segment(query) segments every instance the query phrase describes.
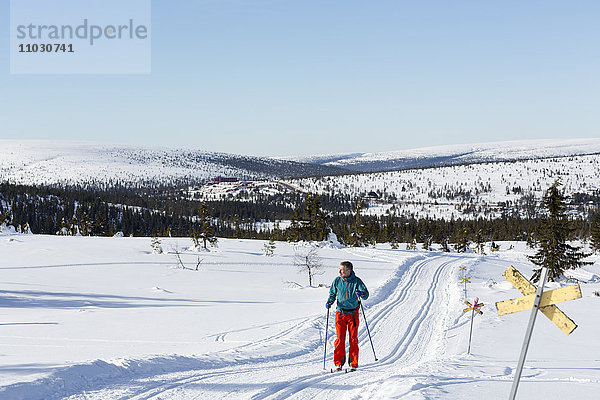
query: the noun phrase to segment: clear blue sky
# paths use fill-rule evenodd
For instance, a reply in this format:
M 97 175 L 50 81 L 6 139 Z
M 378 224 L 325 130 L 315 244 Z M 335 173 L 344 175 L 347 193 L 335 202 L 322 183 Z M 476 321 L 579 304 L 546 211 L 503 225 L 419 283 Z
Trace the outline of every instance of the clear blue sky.
M 157 146 L 180 147 L 254 155 L 280 155 L 386 151 L 434 145 L 541 138 L 600 137 L 600 1 L 520 1 L 284 0 L 152 1 L 152 73 L 148 75 L 9 75 L 9 37 L 0 40 L 0 138 L 53 139 L 105 141 Z M 0 14 L 7 33 L 10 2 L 4 2 Z

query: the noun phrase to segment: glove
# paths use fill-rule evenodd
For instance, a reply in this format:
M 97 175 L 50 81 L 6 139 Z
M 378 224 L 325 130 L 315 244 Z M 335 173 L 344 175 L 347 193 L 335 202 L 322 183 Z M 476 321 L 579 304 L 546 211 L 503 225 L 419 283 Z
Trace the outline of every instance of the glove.
M 363 292 L 358 290 L 357 289 L 356 294 L 360 299 L 363 295 Z
M 330 308 L 333 303 L 331 302 L 326 302 L 325 307 L 326 309 L 330 309 Z

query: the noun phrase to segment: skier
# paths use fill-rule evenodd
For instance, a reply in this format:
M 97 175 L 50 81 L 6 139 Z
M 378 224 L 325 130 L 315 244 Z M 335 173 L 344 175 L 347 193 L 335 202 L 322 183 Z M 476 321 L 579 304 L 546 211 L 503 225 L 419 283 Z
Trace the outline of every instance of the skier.
M 350 366 L 350 371 L 354 371 L 358 366 L 359 347 L 358 346 L 358 334 L 360 299 L 366 300 L 369 296 L 367 288 L 360 278 L 355 275 L 353 269 L 353 264 L 349 261 L 344 261 L 340 263 L 339 272 L 339 276 L 335 278 L 331 286 L 329 297 L 326 303 L 326 307 L 328 310 L 337 298 L 337 310 L 335 318 L 336 334 L 336 339 L 334 343 L 334 364 L 337 371 L 341 371 L 346 361 L 345 341 L 347 329 L 349 333 L 349 352 L 348 363 Z

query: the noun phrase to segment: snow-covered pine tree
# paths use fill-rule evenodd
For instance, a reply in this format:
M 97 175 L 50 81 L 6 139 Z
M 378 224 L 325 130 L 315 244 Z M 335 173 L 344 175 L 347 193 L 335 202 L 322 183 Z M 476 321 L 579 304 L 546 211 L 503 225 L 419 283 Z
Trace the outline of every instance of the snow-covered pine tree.
M 318 195 L 313 196 L 307 195 L 302 208 L 296 207 L 293 215 L 291 219 L 291 224 L 286 233 L 288 240 L 294 242 L 302 240 L 315 241 L 319 241 L 326 240 L 330 231 L 329 224 L 329 218 L 326 212 L 322 209 L 320 199 Z
M 191 235 L 192 240 L 196 248 L 199 248 L 200 239 L 203 243 L 203 247 L 206 251 L 207 247 L 207 244 L 209 244 L 216 247 L 217 243 L 217 239 L 215 233 L 208 210 L 207 204 L 203 200 L 200 204 L 198 208 L 198 214 L 197 216 L 200 227 L 200 232 L 193 231 Z
M 292 216 L 290 225 L 286 231 L 288 241 L 293 242 L 297 242 L 301 240 L 302 236 L 302 221 L 299 207 L 296 207 Z
M 447 238 L 443 238 L 441 241 L 441 250 L 444 252 L 450 252 L 450 249 L 448 245 L 448 240 Z
M 423 239 L 423 243 L 422 247 L 423 249 L 428 251 L 432 249 L 431 248 L 433 241 L 433 236 L 429 235 L 425 235 Z
M 152 249 L 154 254 L 162 254 L 163 252 L 160 239 L 154 234 L 153 233 L 151 240 L 151 247 Z
M 0 213 L 0 232 L 2 232 L 3 228 L 3 226 L 6 226 L 10 224 L 10 216 L 7 210 L 6 210 Z
M 361 247 L 367 245 L 369 242 L 365 231 L 365 227 L 362 221 L 361 212 L 362 208 L 364 208 L 364 204 L 363 200 L 360 200 L 357 205 L 355 211 L 354 219 L 354 223 L 351 228 L 351 230 L 348 241 L 351 246 L 356 247 Z
M 558 178 L 546 192 L 542 202 L 547 214 L 542 220 L 540 228 L 536 234 L 537 251 L 535 255 L 528 257 L 532 263 L 539 266 L 548 268 L 548 281 L 554 281 L 563 275 L 566 270 L 578 268 L 589 263 L 581 260 L 589 255 L 582 252 L 581 247 L 573 246 L 567 243 L 574 229 L 566 214 L 567 208 L 564 195 L 559 188 L 561 184 Z M 534 282 L 539 281 L 542 268 L 534 269 L 534 273 L 531 279 Z
M 71 235 L 70 234 L 70 231 L 68 227 L 68 225 L 65 219 L 63 218 L 62 217 L 61 223 L 61 227 L 56 233 L 56 235 L 67 236 Z
M 21 229 L 21 233 L 26 234 L 32 234 L 32 232 L 30 226 L 28 222 L 26 222 L 24 226 Z
M 92 222 L 87 213 L 80 207 L 78 206 L 71 224 L 71 231 L 72 235 L 90 236 L 92 229 Z
M 534 232 L 528 232 L 530 233 L 526 233 L 526 243 L 528 248 L 534 249 L 537 245 L 535 241 L 536 236 Z
M 4 210 L 5 211 L 0 212 L 0 226 L 4 224 L 9 222 L 9 216 L 8 211 Z
M 454 248 L 458 253 L 466 252 L 467 250 L 469 245 L 468 234 L 467 228 L 465 227 L 457 232 L 455 235 Z
M 274 255 L 274 251 L 276 248 L 276 244 L 272 237 L 268 242 L 264 244 L 264 250 L 265 256 L 271 257 Z
M 329 225 L 329 219 L 327 213 L 322 208 L 320 198 L 317 194 L 313 196 L 308 196 L 305 200 L 304 210 L 305 216 L 309 220 L 308 228 L 309 236 L 308 240 L 321 241 L 326 240 L 330 230 Z
M 482 229 L 478 229 L 475 236 L 476 251 L 481 255 L 485 255 L 485 241 L 483 235 Z
M 591 238 L 590 241 L 592 248 L 596 251 L 600 251 L 600 212 L 597 212 L 593 218 L 592 221 L 590 230 L 590 234 Z
M 240 219 L 236 214 L 233 219 L 233 228 L 234 232 L 233 233 L 233 238 L 240 239 L 238 238 L 242 238 L 242 234 L 241 223 Z

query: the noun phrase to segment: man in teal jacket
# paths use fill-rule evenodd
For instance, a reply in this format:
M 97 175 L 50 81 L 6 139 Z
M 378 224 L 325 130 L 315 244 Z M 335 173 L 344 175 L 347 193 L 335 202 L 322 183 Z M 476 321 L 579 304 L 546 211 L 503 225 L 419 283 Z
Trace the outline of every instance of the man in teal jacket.
M 358 359 L 359 351 L 358 342 L 359 310 L 361 298 L 365 300 L 369 297 L 369 293 L 365 284 L 354 274 L 352 262 L 348 261 L 344 261 L 340 263 L 339 272 L 339 276 L 335 278 L 331 286 L 329 297 L 326 304 L 328 310 L 337 298 L 337 309 L 335 318 L 336 334 L 336 339 L 334 345 L 334 363 L 337 369 L 341 370 L 346 360 L 345 344 L 346 330 L 349 334 L 349 354 L 348 363 L 353 371 L 358 367 Z

